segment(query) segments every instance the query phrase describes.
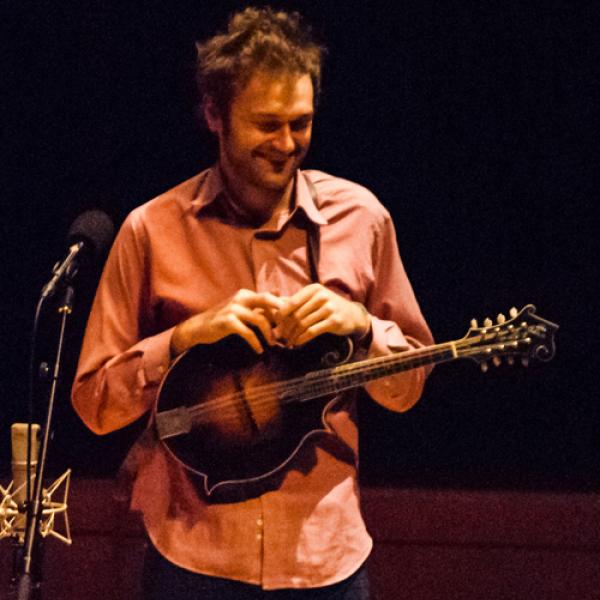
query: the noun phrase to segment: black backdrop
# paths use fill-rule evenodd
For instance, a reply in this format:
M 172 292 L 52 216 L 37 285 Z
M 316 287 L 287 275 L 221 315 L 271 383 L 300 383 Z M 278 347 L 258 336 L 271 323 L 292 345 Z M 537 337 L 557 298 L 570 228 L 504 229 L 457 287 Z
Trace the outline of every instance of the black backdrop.
M 436 368 L 419 405 L 404 415 L 392 415 L 367 402 L 362 404 L 362 476 L 369 482 L 414 485 L 580 490 L 598 489 L 600 416 L 595 380 L 597 222 L 593 208 L 598 193 L 592 179 L 597 167 L 592 149 L 598 123 L 598 84 L 595 9 L 563 3 L 476 3 L 423 0 L 387 4 L 290 2 L 283 5 L 300 9 L 329 45 L 323 96 L 307 165 L 353 179 L 371 188 L 394 216 L 403 259 L 432 330 L 439 341 L 463 336 L 472 317 L 484 318 L 533 301 L 541 315 L 560 324 L 557 355 L 553 362 L 524 369 L 502 367 L 483 376 L 473 363 L 457 363 Z M 2 292 L 0 296 L 0 329 L 2 336 L 0 475 L 9 472 L 9 424 L 25 417 L 28 341 L 36 295 L 65 249 L 64 237 L 71 221 L 86 208 L 102 208 L 119 224 L 129 210 L 209 165 L 215 157 L 212 141 L 194 122 L 193 41 L 211 35 L 242 2 L 125 3 L 96 1 L 48 5 L 6 2 L 3 119 L 6 138 L 2 200 Z M 50 457 L 53 471 L 72 465 L 80 475 L 112 474 L 133 433 L 128 431 L 97 438 L 85 430 L 69 407 L 68 392 L 98 272 L 80 278 L 75 313 L 71 321 Z M 57 317 L 47 311 L 41 331 L 40 358 L 51 359 Z M 39 394 L 37 411 L 41 414 L 45 395 Z

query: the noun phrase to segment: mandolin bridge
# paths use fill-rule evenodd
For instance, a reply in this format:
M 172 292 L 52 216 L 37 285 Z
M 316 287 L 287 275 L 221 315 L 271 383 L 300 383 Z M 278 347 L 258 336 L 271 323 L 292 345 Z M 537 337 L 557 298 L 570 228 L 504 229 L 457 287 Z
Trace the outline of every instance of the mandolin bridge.
M 160 412 L 156 414 L 155 421 L 159 439 L 163 440 L 172 437 L 189 433 L 192 427 L 192 420 L 187 407 L 182 406 L 177 408 Z

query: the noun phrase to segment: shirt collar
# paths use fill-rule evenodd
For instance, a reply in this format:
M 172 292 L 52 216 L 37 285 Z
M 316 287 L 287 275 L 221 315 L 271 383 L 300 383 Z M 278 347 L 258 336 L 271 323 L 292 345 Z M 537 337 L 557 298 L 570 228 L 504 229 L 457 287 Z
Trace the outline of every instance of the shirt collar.
M 206 207 L 213 203 L 218 196 L 225 191 L 223 183 L 218 166 L 215 166 L 206 170 L 200 175 L 200 179 L 196 195 L 191 202 L 192 206 L 199 212 Z
M 307 181 L 307 177 L 302 171 L 298 170 L 296 178 L 296 209 L 301 208 L 309 219 L 314 223 L 318 225 L 326 225 L 328 222 L 315 203 L 318 198 L 313 199 L 310 187 Z M 315 189 L 315 194 L 317 193 Z
M 213 203 L 221 194 L 225 193 L 225 188 L 219 167 L 217 165 L 205 171 L 201 176 L 201 179 L 197 194 L 191 203 L 198 213 Z M 302 171 L 298 170 L 295 179 L 295 207 L 290 216 L 290 220 L 298 210 L 302 210 L 309 220 L 318 225 L 324 225 L 329 223 L 318 208 L 313 199 L 310 188 Z

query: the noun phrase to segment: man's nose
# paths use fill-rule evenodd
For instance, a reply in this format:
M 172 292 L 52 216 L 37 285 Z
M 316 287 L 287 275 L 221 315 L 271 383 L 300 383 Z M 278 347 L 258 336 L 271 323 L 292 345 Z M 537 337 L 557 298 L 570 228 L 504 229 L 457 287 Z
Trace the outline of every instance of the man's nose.
M 276 135 L 273 141 L 273 145 L 275 149 L 282 153 L 289 154 L 294 151 L 296 146 L 289 124 L 283 126 L 278 130 Z

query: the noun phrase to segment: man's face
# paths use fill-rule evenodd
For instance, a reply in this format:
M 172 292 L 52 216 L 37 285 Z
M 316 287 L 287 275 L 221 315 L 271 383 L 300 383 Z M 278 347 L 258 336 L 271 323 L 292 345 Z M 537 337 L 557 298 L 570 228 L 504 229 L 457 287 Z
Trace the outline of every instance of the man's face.
M 311 139 L 313 115 L 313 85 L 309 75 L 274 73 L 260 70 L 255 72 L 247 84 L 234 98 L 230 107 L 229 118 L 226 123 L 221 117 L 207 116 L 209 127 L 219 138 L 221 164 L 232 186 L 237 184 L 249 185 L 260 191 L 279 192 L 285 190 L 308 151 Z

